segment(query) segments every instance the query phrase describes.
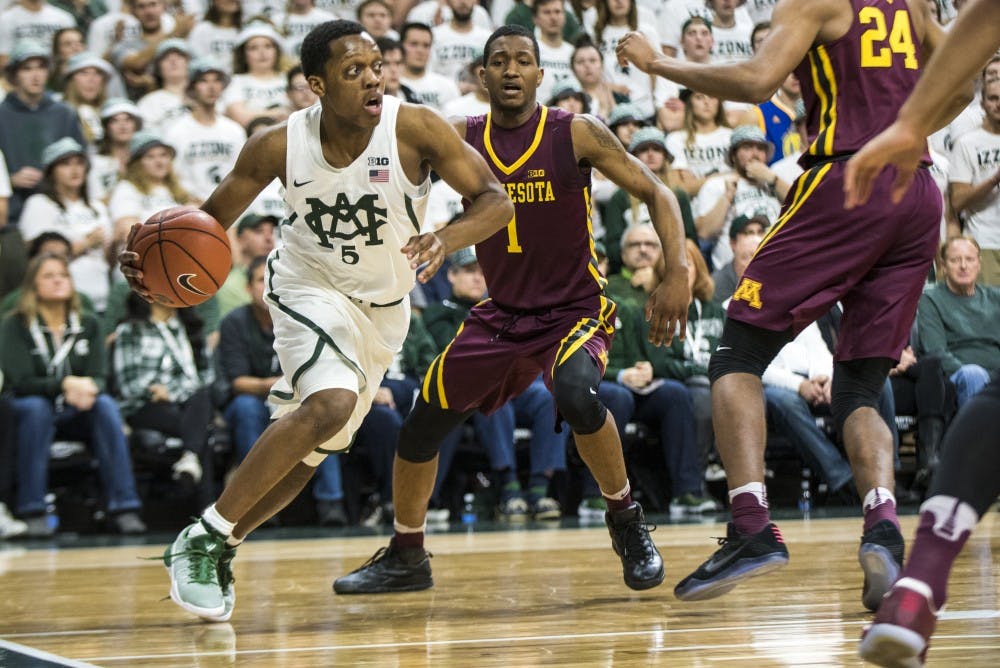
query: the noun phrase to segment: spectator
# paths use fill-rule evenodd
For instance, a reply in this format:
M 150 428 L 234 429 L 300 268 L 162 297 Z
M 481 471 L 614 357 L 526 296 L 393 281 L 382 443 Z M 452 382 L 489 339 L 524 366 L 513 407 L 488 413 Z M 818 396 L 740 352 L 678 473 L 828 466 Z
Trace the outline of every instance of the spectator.
M 99 315 L 106 310 L 110 286 L 109 248 L 112 237 L 112 224 L 107 210 L 104 204 L 89 197 L 87 183 L 89 164 L 86 150 L 73 138 L 64 138 L 44 148 L 43 154 L 43 178 L 40 188 L 41 192 L 29 198 L 25 205 L 21 227 L 25 242 L 31 242 L 45 231 L 58 231 L 72 243 L 70 271 L 76 290 L 90 298 Z
M 111 98 L 105 102 L 100 111 L 102 130 L 102 139 L 97 143 L 96 152 L 91 157 L 91 166 L 88 185 L 89 193 L 93 199 L 107 202 L 114 187 L 125 174 L 130 154 L 130 146 L 135 133 L 142 128 L 143 120 L 138 108 L 135 104 L 124 98 Z
M 154 133 L 142 131 L 135 133 L 131 142 L 129 160 L 124 178 L 117 183 L 112 191 L 108 208 L 114 225 L 114 238 L 116 243 L 123 243 L 133 224 L 144 222 L 154 213 L 166 208 L 191 203 L 191 197 L 181 185 L 172 163 L 177 151 Z
M 526 26 L 535 31 L 538 40 L 539 52 L 539 67 L 544 69 L 544 77 L 536 92 L 536 96 L 539 101 L 545 101 L 551 97 L 555 89 L 565 82 L 573 82 L 572 58 L 574 51 L 573 45 L 564 39 L 564 31 L 567 21 L 563 0 L 533 0 L 530 8 L 532 25 Z
M 58 29 L 53 35 L 51 64 L 47 89 L 54 93 L 62 93 L 64 86 L 64 73 L 65 67 L 71 57 L 88 49 L 84 38 L 84 34 L 77 26 Z
M 710 177 L 699 191 L 695 206 L 696 222 L 699 238 L 714 245 L 711 255 L 713 266 L 719 268 L 731 259 L 732 252 L 728 244 L 717 242 L 718 238 L 727 236 L 731 221 L 740 215 L 754 216 L 762 213 L 770 222 L 777 219 L 781 204 L 777 196 L 779 187 L 786 192 L 790 184 L 780 182 L 779 177 L 766 167 L 774 146 L 766 140 L 760 129 L 754 126 L 742 126 L 735 129 L 731 137 L 727 160 L 734 172 Z
M 804 172 L 798 161 L 809 142 L 808 128 L 806 122 L 806 113 L 804 101 L 800 98 L 796 103 L 793 124 L 794 131 L 798 134 L 797 149 L 791 152 L 786 151 L 782 159 L 774 162 L 770 166 L 771 170 L 778 176 L 781 181 L 791 184 Z
M 298 60 L 302 42 L 307 34 L 315 27 L 325 22 L 335 20 L 336 16 L 325 9 L 318 9 L 314 0 L 288 0 L 287 6 L 288 10 L 282 24 L 286 48 L 290 55 Z
M 553 89 L 550 97 L 547 101 L 546 106 L 560 108 L 575 114 L 581 114 L 590 113 L 590 101 L 587 95 L 572 82 L 564 82 L 559 84 Z
M 62 28 L 76 27 L 76 22 L 73 16 L 64 10 L 55 7 L 44 0 L 18 0 L 0 14 L 0 66 L 7 67 L 10 57 L 18 42 L 25 40 L 34 40 L 47 50 L 51 49 L 53 37 L 56 31 Z
M 141 503 L 137 493 L 119 409 L 104 390 L 104 346 L 96 317 L 81 311 L 65 258 L 43 254 L 33 259 L 28 266 L 17 310 L 5 317 L 0 328 L 0 367 L 12 392 L 17 432 L 17 513 L 26 519 L 29 536 L 51 536 L 54 530 L 45 516 L 50 445 L 57 436 L 87 439 L 98 460 L 100 479 L 113 529 L 125 534 L 144 533 L 146 528 L 139 515 Z
M 470 62 L 464 71 L 464 81 L 468 82 L 472 89 L 458 98 L 450 101 L 444 105 L 442 112 L 446 117 L 486 115 L 490 110 L 488 92 L 483 81 L 479 74 L 483 66 L 483 58 L 480 54 Z M 434 184 L 444 184 L 443 179 L 438 181 Z
M 421 103 L 411 89 L 401 83 L 401 74 L 403 70 L 403 50 L 401 44 L 397 41 L 388 37 L 375 38 L 383 57 L 383 77 L 385 94 L 393 96 L 410 103 Z M 478 81 L 478 71 L 476 77 Z
M 318 101 L 318 97 L 310 88 L 302 69 L 301 64 L 297 64 L 286 72 L 288 106 L 291 112 L 297 111 L 310 107 Z M 386 70 L 386 64 L 384 59 L 383 62 L 383 74 Z M 383 51 L 383 59 L 386 56 Z M 384 74 L 384 79 L 388 78 Z
M 267 404 L 267 398 L 272 386 L 281 376 L 280 364 L 273 348 L 274 336 L 270 313 L 264 300 L 266 256 L 256 256 L 245 269 L 245 287 L 251 301 L 226 315 L 221 322 L 217 359 L 219 376 L 215 383 L 223 396 L 217 398 L 231 431 L 236 466 L 243 460 L 257 439 L 270 423 L 270 411 Z M 347 520 L 344 509 L 339 456 L 330 456 L 319 466 L 313 492 L 317 502 L 317 514 L 320 525 L 343 526 Z
M 411 23 L 415 22 L 435 27 L 451 21 L 453 17 L 453 10 L 447 3 L 436 0 L 423 0 L 412 3 L 408 0 L 404 0 L 401 7 L 398 3 L 395 13 L 400 14 L 399 19 Z M 472 23 L 479 29 L 490 31 L 494 28 L 489 12 L 477 2 L 472 8 Z M 402 11 L 408 4 L 412 5 L 409 11 Z
M 629 101 L 627 91 L 620 90 L 611 84 L 605 75 L 603 61 L 604 57 L 602 52 L 584 35 L 580 39 L 571 56 L 572 70 L 583 91 L 590 98 L 592 106 L 592 112 L 607 123 L 611 117 L 616 106 Z
M 981 104 L 985 113 L 981 127 L 959 137 L 952 153 L 950 177 L 951 203 L 954 211 L 964 218 L 966 233 L 976 240 L 982 249 L 982 282 L 987 285 L 1000 286 L 1000 79 L 993 79 L 984 83 Z
M 249 304 L 251 300 L 247 288 L 247 271 L 254 258 L 268 255 L 275 246 L 275 233 L 279 220 L 275 217 L 249 213 L 242 217 L 236 224 L 236 240 L 233 266 L 226 280 L 216 294 L 220 313 L 223 317 L 238 307 Z
M 740 61 L 749 59 L 753 53 L 750 37 L 754 24 L 745 7 L 741 6 L 740 0 L 706 0 L 706 5 L 711 11 L 711 20 L 714 45 L 712 54 L 714 62 L 719 63 Z
M 520 25 L 533 31 L 537 28 L 543 33 L 538 35 L 540 46 L 544 36 L 544 30 L 536 21 L 535 14 L 538 4 L 549 5 L 548 1 L 540 3 L 529 1 L 517 0 L 506 5 L 511 8 L 499 17 L 491 6 L 491 12 L 496 26 L 503 25 Z M 575 13 L 565 11 L 572 3 L 559 3 L 563 8 L 563 18 L 560 26 L 561 38 L 570 44 L 574 43 L 584 34 L 581 30 L 580 23 Z M 492 4 L 495 7 L 502 4 L 499 0 L 495 0 Z
M 473 9 L 478 6 L 475 0 L 445 0 L 445 7 L 451 10 L 451 18 L 432 28 L 433 49 L 428 65 L 429 69 L 451 80 L 456 80 L 471 61 L 482 54 L 483 46 L 492 32 L 492 27 L 477 27 L 472 20 Z
M 921 356 L 934 355 L 941 359 L 943 369 L 956 388 L 958 407 L 962 406 L 985 386 L 991 372 L 1000 368 L 1000 329 L 996 326 L 1000 319 L 1000 288 L 977 285 L 981 266 L 979 243 L 971 237 L 952 237 L 942 244 L 938 256 L 939 269 L 944 280 L 925 291 L 918 304 L 917 317 L 919 352 Z
M 165 142 L 176 149 L 179 161 L 185 168 L 179 174 L 182 187 L 197 201 L 204 201 L 231 170 L 247 138 L 242 126 L 217 112 L 218 103 L 228 82 L 227 74 L 218 66 L 208 61 L 194 61 L 189 68 L 187 95 L 191 112 L 182 116 L 171 125 L 165 135 Z
M 740 125 L 756 125 L 763 131 L 766 137 L 775 147 L 774 153 L 768 164 L 772 165 L 787 155 L 800 152 L 803 148 L 800 136 L 795 127 L 796 111 L 796 104 L 802 99 L 799 81 L 794 73 L 790 73 L 769 101 L 751 107 L 743 117 Z
M 46 254 L 58 256 L 69 262 L 72 257 L 72 243 L 62 234 L 55 231 L 47 231 L 40 234 L 27 244 L 29 261 L 41 255 Z M 0 302 L 0 317 L 16 309 L 22 293 L 21 286 L 7 294 Z M 93 302 L 83 292 L 76 292 L 80 300 L 81 313 L 96 314 Z
M 191 60 L 191 53 L 186 40 L 171 38 L 158 43 L 152 65 L 154 85 L 152 90 L 139 99 L 137 106 L 144 120 L 144 127 L 148 130 L 162 135 L 177 120 L 187 114 L 186 99 L 189 83 L 189 67 Z
M 386 0 L 364 0 L 357 6 L 357 21 L 363 25 L 368 33 L 377 40 L 384 37 L 395 40 L 399 40 L 400 36 L 393 28 L 393 15 L 392 8 Z
M 152 430 L 182 440 L 182 453 L 172 466 L 172 478 L 186 487 L 199 487 L 199 501 L 212 493 L 211 453 L 208 442 L 213 415 L 213 407 L 207 382 L 210 378 L 201 320 L 193 309 L 178 309 L 154 302 L 150 304 L 132 292 L 127 299 L 126 319 L 116 327 L 113 348 L 113 373 L 121 412 L 132 429 Z
M 661 39 L 661 47 L 664 53 L 672 57 L 676 57 L 684 51 L 682 47 L 682 36 L 688 26 L 689 19 L 696 17 L 709 20 L 710 12 L 703 0 L 665 0 L 659 14 L 658 29 Z
M 644 309 L 648 296 L 659 282 L 655 267 L 661 256 L 661 248 L 659 239 L 652 225 L 646 224 L 636 224 L 626 228 L 621 236 L 621 252 L 622 268 L 620 272 L 611 274 L 608 278 L 607 292 L 619 306 L 630 305 L 640 310 Z
M 63 137 L 72 137 L 83 145 L 84 139 L 76 113 L 69 107 L 53 99 L 45 90 L 50 62 L 50 51 L 37 42 L 21 41 L 14 47 L 6 67 L 7 82 L 13 87 L 0 104 L 0 151 L 4 155 L 12 191 L 8 204 L 7 223 L 0 231 L 0 245 L 4 258 L 0 265 L 0 295 L 6 294 L 20 283 L 25 271 L 25 252 L 18 224 L 24 202 L 35 193 L 43 175 L 41 168 L 41 149 Z
M 721 100 L 686 88 L 680 95 L 684 105 L 683 129 L 671 132 L 666 139 L 667 148 L 675 157 L 674 168 L 678 173 L 681 185 L 690 197 L 695 197 L 710 175 L 732 171 L 726 159 L 729 152 L 732 130 L 728 124 Z
M 117 7 L 97 18 L 91 23 L 87 30 L 86 48 L 110 62 L 114 60 L 115 49 L 124 44 L 131 43 L 136 45 L 142 41 L 143 29 L 139 21 L 133 13 L 133 0 L 120 0 Z M 169 34 L 176 26 L 173 16 L 167 12 L 159 16 L 163 32 Z
M 287 117 L 288 111 L 285 105 L 287 83 L 282 74 L 282 39 L 269 24 L 257 22 L 246 26 L 239 34 L 233 54 L 233 77 L 223 97 L 226 114 L 245 128 L 258 116 L 280 121 Z
M 181 13 L 174 16 L 165 13 L 164 0 L 131 0 L 131 8 L 138 30 L 129 30 L 125 21 L 115 25 L 110 48 L 112 52 L 111 62 L 117 65 L 123 76 L 131 99 L 137 99 L 153 88 L 155 81 L 149 69 L 158 55 L 161 42 L 171 39 L 186 39 L 194 25 L 194 17 Z M 96 45 L 93 50 L 99 51 Z
M 685 60 L 697 63 L 712 63 L 712 56 L 715 46 L 712 20 L 708 16 L 692 15 L 684 21 L 681 28 L 680 39 L 680 44 Z
M 630 144 L 634 133 L 648 124 L 644 118 L 640 109 L 635 105 L 629 102 L 615 106 L 607 120 L 608 126 L 626 149 Z
M 286 0 L 240 0 L 244 10 L 245 20 L 246 23 L 257 22 L 264 22 L 274 26 L 283 24 L 286 5 Z
M 207 9 L 203 17 L 192 29 L 187 39 L 193 58 L 208 59 L 224 70 L 227 75 L 231 75 L 233 66 L 232 54 L 235 50 L 243 15 L 241 0 L 209 0 Z
M 664 134 L 656 128 L 646 126 L 633 134 L 628 148 L 630 153 L 636 157 L 673 190 L 677 199 L 686 234 L 690 238 L 697 238 L 690 203 L 686 193 L 675 186 L 677 182 L 671 167 L 673 157 L 666 148 Z M 621 235 L 628 226 L 642 224 L 652 224 L 652 219 L 645 204 L 622 189 L 617 189 L 603 209 L 602 218 L 605 230 L 604 241 L 610 257 L 621 258 Z M 609 262 L 612 273 L 621 270 L 621 261 Z
M 429 69 L 428 65 L 432 50 L 433 38 L 433 31 L 428 25 L 420 23 L 406 23 L 401 30 L 401 41 L 403 49 L 403 72 L 400 78 L 401 83 L 411 89 L 420 102 L 441 110 L 446 103 L 461 96 L 460 91 L 452 79 L 439 74 Z
M 769 225 L 769 221 L 765 216 L 759 215 L 748 217 L 744 215 L 734 219 L 730 226 L 729 233 L 729 242 L 733 255 L 733 259 L 715 271 L 712 275 L 714 286 L 714 292 L 713 301 L 720 304 L 728 300 L 733 294 L 743 273 L 760 243 Z
M 65 84 L 63 90 L 63 101 L 77 112 L 84 137 L 89 146 L 99 141 L 104 136 L 100 118 L 100 110 L 107 97 L 107 87 L 113 72 L 112 65 L 90 52 L 82 52 L 73 56 L 66 65 L 64 73 Z

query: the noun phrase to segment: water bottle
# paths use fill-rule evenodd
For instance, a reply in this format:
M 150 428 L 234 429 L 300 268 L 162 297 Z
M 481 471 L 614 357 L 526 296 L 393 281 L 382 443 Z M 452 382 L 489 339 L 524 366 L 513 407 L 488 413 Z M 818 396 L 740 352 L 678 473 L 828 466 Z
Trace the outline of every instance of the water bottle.
M 56 507 L 56 498 L 54 494 L 49 493 L 44 496 L 46 521 L 53 534 L 58 531 L 60 522 Z
M 471 524 L 476 522 L 477 518 L 475 506 L 475 495 L 470 492 L 464 494 L 463 499 L 463 509 L 461 519 L 462 524 Z
M 802 480 L 800 484 L 801 488 L 800 496 L 798 502 L 798 507 L 801 512 L 808 514 L 811 509 L 811 504 L 810 475 L 808 470 L 804 470 Z

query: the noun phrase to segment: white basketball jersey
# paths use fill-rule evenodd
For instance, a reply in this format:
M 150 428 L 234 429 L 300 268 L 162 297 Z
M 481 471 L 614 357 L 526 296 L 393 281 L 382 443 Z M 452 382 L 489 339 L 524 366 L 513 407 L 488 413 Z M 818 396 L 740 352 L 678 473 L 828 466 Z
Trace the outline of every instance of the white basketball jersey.
M 413 287 L 415 274 L 401 248 L 411 236 L 418 234 L 424 217 L 430 186 L 429 178 L 419 185 L 410 183 L 399 161 L 396 136 L 396 120 L 401 101 L 385 95 L 380 123 L 376 126 L 366 149 L 348 166 L 340 169 L 329 166 L 322 153 L 320 130 L 321 108 L 319 104 L 292 114 L 287 123 L 287 163 L 285 200 L 289 208 L 289 224 L 282 229 L 283 248 L 279 256 L 280 274 L 293 264 L 304 272 L 317 272 L 317 281 L 328 285 L 351 297 L 377 304 L 386 304 L 402 299 Z

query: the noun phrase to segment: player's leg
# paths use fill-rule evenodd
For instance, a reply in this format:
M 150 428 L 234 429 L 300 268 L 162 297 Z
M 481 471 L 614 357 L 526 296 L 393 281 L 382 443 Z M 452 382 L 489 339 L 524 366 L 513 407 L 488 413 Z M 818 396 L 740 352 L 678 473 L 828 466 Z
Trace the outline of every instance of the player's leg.
M 935 626 L 937 613 L 946 601 L 948 580 L 952 566 L 974 527 L 1000 493 L 1000 379 L 1000 373 L 994 373 L 990 384 L 964 407 L 949 428 L 942 446 L 940 463 L 932 481 L 928 499 L 922 504 L 919 523 L 910 556 L 900 578 L 881 601 L 873 625 L 865 631 L 860 647 L 861 657 L 880 665 L 921 665 L 926 656 L 929 641 Z
M 726 321 L 720 342 L 710 361 L 709 373 L 712 383 L 713 421 L 717 447 L 726 471 L 732 517 L 727 529 L 727 536 L 719 550 L 696 570 L 677 584 L 674 593 L 680 600 L 701 600 L 722 595 L 747 578 L 767 573 L 787 564 L 788 556 L 781 534 L 770 520 L 764 483 L 764 454 L 766 446 L 765 400 L 761 378 L 764 371 L 783 346 L 793 338 L 791 330 L 772 331 L 730 318 Z
M 625 583 L 632 589 L 640 590 L 655 587 L 662 582 L 664 575 L 662 559 L 650 537 L 641 506 L 632 499 L 620 438 L 613 417 L 599 399 L 597 391 L 603 373 L 586 347 L 582 346 L 554 367 L 552 379 L 553 394 L 560 413 L 572 429 L 578 452 L 597 482 L 608 508 L 605 518 L 615 551 L 622 560 Z

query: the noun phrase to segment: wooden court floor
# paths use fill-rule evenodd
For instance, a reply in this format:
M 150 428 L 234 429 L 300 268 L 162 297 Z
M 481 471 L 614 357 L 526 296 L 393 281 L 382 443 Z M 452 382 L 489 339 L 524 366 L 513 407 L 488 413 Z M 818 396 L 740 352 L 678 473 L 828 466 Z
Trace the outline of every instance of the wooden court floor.
M 0 665 L 12 667 L 72 665 L 123 666 L 385 666 L 405 668 L 433 666 L 860 666 L 855 643 L 868 616 L 860 604 L 860 574 L 855 558 L 860 522 L 856 519 L 782 520 L 781 524 L 793 558 L 788 568 L 751 582 L 716 600 L 685 604 L 672 597 L 672 586 L 715 549 L 711 537 L 725 534 L 722 524 L 662 525 L 653 533 L 667 565 L 667 579 L 661 587 L 640 594 L 625 588 L 604 527 L 435 534 L 428 537 L 436 585 L 431 591 L 392 595 L 339 597 L 331 592 L 332 579 L 356 567 L 385 542 L 385 537 L 337 537 L 303 540 L 259 540 L 246 543 L 235 563 L 238 596 L 235 614 L 229 624 L 202 624 L 163 598 L 169 589 L 162 565 L 139 559 L 162 552 L 163 545 L 138 545 L 89 549 L 27 549 L 6 543 L 0 551 Z M 1000 521 L 994 511 L 986 517 L 958 562 L 951 581 L 950 598 L 930 654 L 930 666 L 1000 667 L 1000 591 L 997 552 L 1000 547 Z M 63 658 L 32 662 L 9 649 L 22 647 Z M 909 540 L 916 518 L 906 517 L 902 529 Z

